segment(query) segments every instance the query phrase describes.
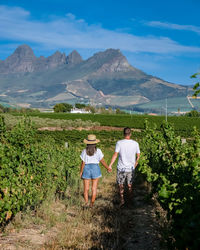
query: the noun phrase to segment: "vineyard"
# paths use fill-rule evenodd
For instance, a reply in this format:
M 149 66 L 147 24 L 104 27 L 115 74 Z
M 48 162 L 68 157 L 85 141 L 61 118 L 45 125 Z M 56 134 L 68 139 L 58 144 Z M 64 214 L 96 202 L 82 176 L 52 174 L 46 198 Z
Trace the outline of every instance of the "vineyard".
M 101 140 L 99 147 L 105 152 L 106 158 L 110 158 L 117 140 L 122 138 L 122 131 L 92 131 L 84 130 L 80 131 L 76 130 L 52 131 L 37 131 L 38 125 L 35 126 L 29 118 L 20 118 L 17 122 L 11 118 L 0 116 L 0 223 L 2 228 L 11 221 L 19 211 L 24 211 L 28 208 L 35 209 L 52 193 L 57 198 L 68 199 L 66 191 L 74 185 L 79 189 L 80 181 L 78 174 L 80 162 L 79 155 L 82 148 L 84 147 L 83 140 L 90 133 L 95 133 L 97 137 Z M 176 124 L 175 128 L 169 123 L 163 122 L 163 117 L 153 117 L 121 115 L 112 116 L 94 115 L 84 116 L 84 120 L 89 117 L 91 122 L 82 123 L 91 125 L 95 122 L 99 122 L 102 125 L 116 125 L 123 126 L 132 125 L 131 127 L 143 128 L 142 132 L 133 132 L 133 138 L 137 140 L 140 144 L 142 154 L 139 162 L 138 172 L 149 184 L 151 194 L 159 203 L 162 208 L 166 211 L 168 223 L 168 249 L 199 249 L 200 241 L 200 135 L 197 129 L 192 129 L 193 124 L 197 124 L 198 118 L 194 119 L 183 117 L 170 117 Z M 185 131 L 190 128 L 190 137 L 184 144 L 176 129 L 184 127 Z M 55 116 L 48 115 L 48 123 L 53 118 L 62 120 L 67 118 L 68 114 Z M 40 118 L 34 121 L 40 122 L 44 125 L 48 114 L 41 114 Z M 74 117 L 74 122 L 79 116 L 69 115 Z M 72 125 L 73 121 L 69 121 L 68 124 Z M 152 125 L 155 120 L 157 125 Z M 65 147 L 67 141 L 68 148 Z M 182 124 L 184 120 L 186 124 Z
M 148 123 L 147 125 L 143 142 L 143 152 L 144 152 L 140 161 L 139 171 L 143 173 L 150 184 L 152 189 L 152 194 L 156 195 L 158 201 L 167 213 L 167 217 L 171 227 L 170 229 L 171 235 L 171 247 L 179 249 L 199 249 L 200 243 L 200 163 L 200 134 L 194 129 L 193 136 L 193 143 L 189 144 L 188 143 L 182 144 L 181 138 L 176 136 L 172 127 L 167 124 L 163 124 L 161 127 L 161 131 L 156 131 L 153 129 L 148 128 Z
M 38 142 L 36 139 L 36 130 L 28 119 L 23 120 L 11 130 L 7 130 L 5 126 L 4 118 L 1 116 L 0 125 L 0 189 L 0 224 L 3 225 L 15 216 L 17 212 L 22 211 L 28 207 L 34 208 L 42 202 L 47 196 L 47 194 L 52 193 L 59 196 L 64 196 L 66 190 L 69 183 L 73 183 L 77 178 L 77 167 L 79 163 L 79 153 L 76 148 L 71 147 L 67 149 L 63 146 L 55 143 L 55 141 L 50 137 L 46 136 L 42 141 Z
M 37 131 L 36 138 L 37 136 L 37 140 L 42 141 L 46 136 L 50 136 L 57 144 L 64 145 L 66 141 L 67 142 L 68 142 L 70 146 L 75 146 L 79 147 L 84 148 L 83 139 L 87 137 L 87 135 L 93 133 L 99 138 L 100 138 L 100 143 L 98 144 L 100 148 L 107 148 L 111 147 L 114 148 L 117 140 L 121 139 L 122 135 L 122 131 L 100 131 L 88 130 L 90 131 L 84 130 L 80 131 L 76 130 L 67 130 L 65 131 Z M 139 132 L 134 132 L 134 138 L 138 140 L 136 141 L 141 141 L 142 137 L 143 137 L 143 133 Z
M 163 116 L 136 115 L 131 115 L 127 114 L 123 115 L 101 114 L 80 114 L 60 113 L 29 113 L 28 116 L 33 117 L 46 118 L 50 119 L 69 120 L 75 120 L 80 119 L 84 121 L 96 122 L 103 126 L 126 127 L 127 126 L 138 129 L 144 129 L 145 120 L 146 122 L 147 120 L 152 128 L 155 123 L 157 127 L 160 127 L 164 120 L 165 122 L 165 117 Z M 200 130 L 200 117 L 187 117 L 183 116 L 177 117 L 173 116 L 169 116 L 168 121 L 174 128 L 176 133 L 181 135 L 190 136 L 193 130 L 194 125 Z M 12 114 L 16 116 L 21 114 Z

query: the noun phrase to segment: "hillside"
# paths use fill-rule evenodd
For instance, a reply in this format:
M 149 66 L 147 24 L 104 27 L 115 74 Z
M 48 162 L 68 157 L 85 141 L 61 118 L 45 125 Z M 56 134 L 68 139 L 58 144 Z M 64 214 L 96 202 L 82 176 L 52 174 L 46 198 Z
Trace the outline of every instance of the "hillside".
M 0 61 L 0 101 L 10 103 L 14 103 L 18 104 L 25 103 L 30 106 L 35 107 L 48 107 L 53 105 L 58 102 L 68 102 L 73 103 L 78 101 L 100 105 L 106 105 L 119 106 L 123 107 L 171 97 L 185 97 L 190 91 L 189 87 L 179 85 L 170 83 L 156 77 L 147 74 L 140 70 L 135 68 L 129 64 L 126 58 L 119 50 L 111 49 L 96 54 L 84 61 L 76 50 L 67 56 L 63 53 L 57 51 L 53 55 L 46 58 L 42 56 L 36 57 L 31 48 L 27 45 L 22 45 L 17 48 L 13 54 L 3 61 Z

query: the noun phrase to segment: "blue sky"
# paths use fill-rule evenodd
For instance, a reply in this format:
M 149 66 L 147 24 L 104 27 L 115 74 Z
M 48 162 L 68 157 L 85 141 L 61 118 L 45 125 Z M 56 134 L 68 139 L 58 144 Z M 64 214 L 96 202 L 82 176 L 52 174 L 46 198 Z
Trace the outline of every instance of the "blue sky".
M 14 51 L 17 46 L 26 43 L 32 47 L 36 56 L 44 55 L 49 56 L 57 50 L 64 52 L 68 54 L 75 48 L 82 56 L 85 59 L 97 52 L 102 51 L 108 48 L 119 48 L 127 58 L 131 65 L 140 69 L 147 73 L 161 78 L 174 83 L 185 84 L 193 84 L 194 81 L 190 79 L 190 75 L 200 70 L 200 23 L 199 18 L 200 0 L 170 0 L 166 1 L 154 0 L 150 1 L 146 0 L 75 0 L 36 0 L 32 1 L 22 0 L 0 0 L 0 59 L 3 60 Z

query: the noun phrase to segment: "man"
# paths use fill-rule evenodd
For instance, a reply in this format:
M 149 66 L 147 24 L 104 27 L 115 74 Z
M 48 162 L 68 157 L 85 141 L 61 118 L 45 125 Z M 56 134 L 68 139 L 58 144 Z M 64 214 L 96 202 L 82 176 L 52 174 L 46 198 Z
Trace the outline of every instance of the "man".
M 124 128 L 124 138 L 123 140 L 119 140 L 116 144 L 115 152 L 112 157 L 109 167 L 111 170 L 113 164 L 117 158 L 119 153 L 119 157 L 117 167 L 117 184 L 119 185 L 120 201 L 120 206 L 124 205 L 124 186 L 126 179 L 127 181 L 129 196 L 130 197 L 132 193 L 132 186 L 134 174 L 135 169 L 138 164 L 140 153 L 139 144 L 135 141 L 131 139 L 131 130 L 129 127 L 125 127 L 127 128 Z

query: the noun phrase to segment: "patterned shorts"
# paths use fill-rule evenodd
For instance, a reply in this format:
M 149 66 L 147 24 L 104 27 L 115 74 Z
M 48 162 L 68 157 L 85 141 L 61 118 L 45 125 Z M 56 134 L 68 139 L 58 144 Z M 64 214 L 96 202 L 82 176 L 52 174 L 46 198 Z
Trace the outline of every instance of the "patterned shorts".
M 117 171 L 117 176 L 116 180 L 118 185 L 124 185 L 126 180 L 127 180 L 127 183 L 128 185 L 133 183 L 135 172 L 135 170 L 134 170 L 130 172 L 123 172 Z

